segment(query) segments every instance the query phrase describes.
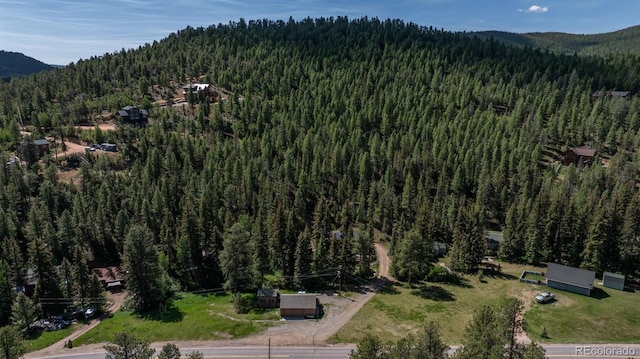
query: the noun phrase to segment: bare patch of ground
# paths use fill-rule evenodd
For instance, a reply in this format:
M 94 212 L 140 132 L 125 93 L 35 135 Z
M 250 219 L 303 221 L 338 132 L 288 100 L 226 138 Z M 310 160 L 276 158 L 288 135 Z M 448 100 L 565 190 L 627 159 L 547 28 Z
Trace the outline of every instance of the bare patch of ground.
M 79 184 L 81 180 L 80 171 L 81 170 L 76 169 L 70 170 L 59 171 L 58 176 L 59 181 L 63 183 L 70 184 L 72 180 L 74 184 Z
M 57 158 L 59 158 L 64 157 L 71 154 L 78 153 L 85 153 L 85 148 L 86 146 L 79 144 L 67 141 L 65 143 L 66 148 L 65 151 L 58 152 L 53 155 Z
M 101 130 L 104 131 L 115 131 L 116 129 L 116 125 L 112 122 L 106 122 L 108 123 L 90 124 L 82 124 L 74 127 L 77 129 L 82 130 L 95 130 L 96 126 Z

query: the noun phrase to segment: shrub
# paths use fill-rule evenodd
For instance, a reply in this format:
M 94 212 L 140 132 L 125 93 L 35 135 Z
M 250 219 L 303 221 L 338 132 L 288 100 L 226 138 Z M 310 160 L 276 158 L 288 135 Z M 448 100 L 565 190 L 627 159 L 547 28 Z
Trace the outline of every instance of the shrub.
M 232 302 L 234 306 L 235 312 L 238 314 L 245 314 L 255 307 L 255 296 L 247 294 L 235 293 L 232 298 Z

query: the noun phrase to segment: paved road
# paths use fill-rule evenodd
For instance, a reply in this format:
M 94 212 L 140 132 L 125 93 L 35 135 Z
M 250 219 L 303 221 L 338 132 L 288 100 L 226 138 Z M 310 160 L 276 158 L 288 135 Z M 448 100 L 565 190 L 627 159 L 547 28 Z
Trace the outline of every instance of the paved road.
M 347 358 L 354 346 L 340 346 L 338 347 L 271 347 L 270 354 L 270 358 L 277 359 L 287 358 L 298 359 L 315 358 L 322 359 Z M 237 359 L 241 358 L 246 359 L 265 359 L 269 358 L 269 347 L 228 347 L 206 348 L 198 347 L 196 348 L 180 348 L 183 355 L 193 351 L 198 351 L 202 353 L 206 359 Z M 72 353 L 74 349 L 70 349 L 68 354 L 60 354 L 55 356 L 43 357 L 46 359 L 104 359 L 104 351 L 88 353 Z M 156 356 L 161 349 L 156 348 Z
M 545 345 L 548 359 L 564 359 L 568 358 L 575 359 L 601 359 L 640 358 L 640 345 L 615 344 L 571 345 Z M 354 346 L 317 347 L 309 346 L 300 347 L 287 346 L 283 347 L 271 347 L 270 358 L 290 358 L 294 359 L 301 358 L 336 359 L 347 358 Z M 237 359 L 241 358 L 250 359 L 269 358 L 269 347 L 218 347 L 214 348 L 196 347 L 194 348 L 181 348 L 182 353 L 186 354 L 192 351 L 201 351 L 206 359 Z M 104 351 L 99 351 L 86 353 L 78 352 L 71 348 L 68 353 L 61 353 L 55 356 L 43 357 L 47 359 L 104 359 Z M 160 348 L 156 348 L 156 354 L 159 353 Z

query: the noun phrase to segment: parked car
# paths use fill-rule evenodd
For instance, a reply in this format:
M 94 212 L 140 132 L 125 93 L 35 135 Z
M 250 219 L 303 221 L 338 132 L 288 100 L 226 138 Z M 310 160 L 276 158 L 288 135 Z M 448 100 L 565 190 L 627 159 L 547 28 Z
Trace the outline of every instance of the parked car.
M 535 297 L 536 302 L 543 304 L 546 303 L 552 302 L 555 296 L 554 293 L 546 292 L 542 292 Z
M 96 311 L 96 309 L 92 307 L 90 308 L 88 308 L 85 312 L 85 316 L 86 318 L 90 318 L 93 317 Z

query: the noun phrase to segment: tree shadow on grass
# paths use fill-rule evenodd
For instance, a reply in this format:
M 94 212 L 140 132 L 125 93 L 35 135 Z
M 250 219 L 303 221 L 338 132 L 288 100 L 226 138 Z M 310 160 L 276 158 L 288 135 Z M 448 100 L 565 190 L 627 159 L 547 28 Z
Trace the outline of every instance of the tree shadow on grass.
M 503 279 L 514 280 L 519 278 L 511 274 L 506 273 L 492 269 L 487 269 L 489 270 L 484 270 L 484 276 L 494 279 Z
M 381 287 L 378 291 L 378 293 L 385 294 L 398 294 L 401 292 L 396 287 L 401 285 L 401 284 L 397 282 L 391 282 Z
M 465 288 L 469 288 L 467 289 L 473 288 L 473 284 L 472 286 L 467 279 L 461 276 L 457 275 L 450 277 L 447 281 L 443 281 L 442 283 L 446 283 L 446 284 L 458 287 Z
M 138 316 L 145 319 L 150 320 L 157 321 L 165 323 L 173 323 L 182 321 L 184 317 L 184 313 L 180 309 L 176 307 L 173 301 L 170 301 L 166 304 L 158 309 L 148 311 L 143 313 L 139 313 Z
M 421 284 L 416 289 L 411 292 L 411 294 L 425 299 L 436 301 L 455 301 L 454 295 L 447 290 L 439 286 Z
M 604 299 L 610 297 L 610 296 L 607 292 L 600 288 L 594 287 L 591 292 L 591 294 L 590 296 L 596 299 Z

